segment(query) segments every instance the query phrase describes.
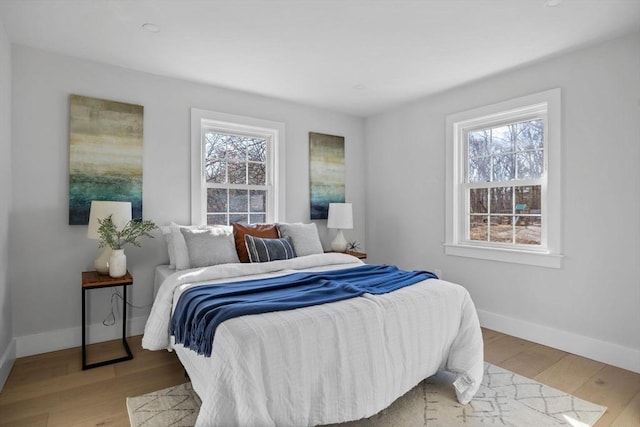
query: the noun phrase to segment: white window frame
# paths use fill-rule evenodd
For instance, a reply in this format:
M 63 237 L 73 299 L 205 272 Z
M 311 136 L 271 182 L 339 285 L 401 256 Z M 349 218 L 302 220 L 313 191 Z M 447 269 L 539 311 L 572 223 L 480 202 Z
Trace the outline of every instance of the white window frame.
M 285 211 L 285 124 L 280 122 L 205 110 L 192 107 L 191 113 L 191 223 L 201 225 L 207 224 L 207 185 L 204 168 L 205 147 L 203 143 L 203 135 L 205 130 L 212 130 L 218 132 L 260 137 L 268 140 L 267 171 L 267 185 L 268 189 L 267 210 L 266 216 L 269 223 L 285 221 L 284 215 Z
M 445 254 L 450 255 L 555 268 L 562 268 L 561 241 L 561 90 L 558 88 L 447 116 L 446 121 L 446 154 L 447 158 L 446 185 L 446 229 Z M 490 127 L 501 124 L 546 115 L 544 147 L 544 173 L 540 183 L 542 187 L 542 245 L 512 245 L 473 241 L 467 239 L 466 185 L 467 149 L 466 136 L 469 131 L 481 127 Z M 513 185 L 524 184 L 516 180 Z

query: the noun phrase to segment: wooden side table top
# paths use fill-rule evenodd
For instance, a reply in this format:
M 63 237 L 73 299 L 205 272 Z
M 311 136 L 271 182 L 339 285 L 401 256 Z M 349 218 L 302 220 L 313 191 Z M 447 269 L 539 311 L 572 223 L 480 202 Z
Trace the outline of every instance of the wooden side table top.
M 133 279 L 131 275 L 128 270 L 124 277 L 117 278 L 113 278 L 108 275 L 97 274 L 97 271 L 86 271 L 82 273 L 82 288 L 92 288 L 113 286 L 124 285 L 130 285 L 133 283 Z
M 347 250 L 345 253 L 353 256 L 359 259 L 365 259 L 367 258 L 367 254 L 362 252 L 352 251 Z
M 343 252 L 339 252 L 331 250 L 328 250 L 324 252 L 327 253 L 345 253 L 349 255 L 353 256 L 359 259 L 365 259 L 367 258 L 367 254 L 362 252 L 352 251 L 346 250 L 348 251 Z

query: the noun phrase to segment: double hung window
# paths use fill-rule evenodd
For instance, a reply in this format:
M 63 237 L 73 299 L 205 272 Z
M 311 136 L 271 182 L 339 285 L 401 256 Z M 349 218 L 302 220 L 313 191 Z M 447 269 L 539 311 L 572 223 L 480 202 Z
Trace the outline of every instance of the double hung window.
M 488 127 L 483 127 L 465 132 L 466 166 L 464 187 L 465 199 L 465 239 L 474 242 L 486 242 L 500 244 L 542 246 L 542 189 L 544 182 L 544 138 L 546 118 L 546 111 L 536 111 L 531 118 Z
M 446 254 L 555 267 L 559 267 L 560 173 L 560 94 L 559 90 L 554 90 L 454 115 L 447 117 L 448 154 Z
M 227 225 L 237 222 L 246 224 L 272 222 L 276 222 L 284 199 L 283 190 L 283 165 L 281 161 L 285 125 L 281 123 L 192 109 L 192 220 L 193 224 Z

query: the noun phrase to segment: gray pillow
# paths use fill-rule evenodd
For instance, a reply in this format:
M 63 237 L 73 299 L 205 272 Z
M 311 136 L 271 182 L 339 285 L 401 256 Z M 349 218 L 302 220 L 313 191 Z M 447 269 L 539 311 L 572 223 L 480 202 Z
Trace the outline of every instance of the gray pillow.
M 297 256 L 303 256 L 315 254 L 322 254 L 324 251 L 319 236 L 317 228 L 315 223 L 304 224 L 302 223 L 282 223 L 277 225 L 281 237 L 289 237 L 296 252 Z
M 188 250 L 185 239 L 180 229 L 197 230 L 207 230 L 209 227 L 205 225 L 181 225 L 171 222 L 169 226 L 171 231 L 171 240 L 174 253 L 175 269 L 178 270 L 187 269 L 191 267 L 190 263 Z
M 204 229 L 199 229 L 181 228 L 180 230 L 185 240 L 188 252 L 190 267 L 193 268 L 210 266 L 219 264 L 232 263 L 238 263 L 239 261 L 235 247 L 234 234 L 225 228 L 217 228 L 209 227 Z

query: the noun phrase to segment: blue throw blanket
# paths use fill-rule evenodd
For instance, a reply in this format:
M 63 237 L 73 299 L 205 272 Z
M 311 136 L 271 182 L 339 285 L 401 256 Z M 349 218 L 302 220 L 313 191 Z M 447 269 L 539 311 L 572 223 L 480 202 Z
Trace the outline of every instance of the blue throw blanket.
M 438 278 L 434 274 L 423 271 L 403 271 L 394 266 L 372 265 L 363 266 L 325 272 L 312 272 L 296 273 L 284 276 L 194 287 L 187 290 L 180 296 L 172 317 L 171 332 L 177 342 L 207 357 L 211 356 L 213 337 L 217 326 L 225 320 L 244 315 L 255 314 L 299 308 L 342 300 L 359 296 L 365 293 L 376 294 L 387 293 L 430 278 Z

